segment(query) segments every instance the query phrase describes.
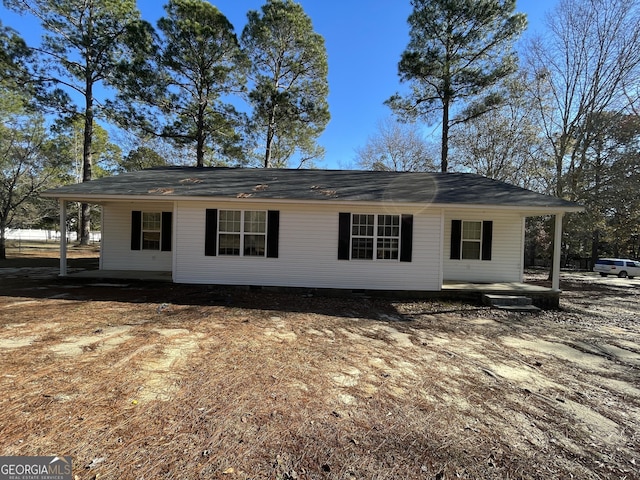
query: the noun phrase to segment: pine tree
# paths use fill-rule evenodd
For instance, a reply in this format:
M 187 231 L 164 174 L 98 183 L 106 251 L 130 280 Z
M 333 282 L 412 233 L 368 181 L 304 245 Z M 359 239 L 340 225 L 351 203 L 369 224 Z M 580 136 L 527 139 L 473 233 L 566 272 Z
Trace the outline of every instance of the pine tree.
M 410 27 L 410 41 L 398 65 L 400 80 L 410 84 L 411 92 L 405 96 L 396 93 L 386 103 L 402 117 L 421 118 L 431 125 L 438 122 L 437 112 L 441 112 L 442 137 L 441 142 L 441 171 L 446 172 L 448 168 L 448 151 L 449 129 L 454 125 L 482 115 L 500 103 L 500 95 L 490 89 L 500 81 L 517 70 L 517 58 L 511 46 L 526 26 L 526 15 L 514 13 L 516 0 L 412 0 L 413 11 L 408 20 Z M 455 102 L 467 102 L 467 108 L 454 117 L 452 111 Z
M 45 32 L 38 50 L 42 57 L 42 73 L 34 79 L 48 90 L 47 102 L 59 112 L 82 116 L 84 121 L 83 136 L 83 156 L 82 181 L 89 181 L 92 177 L 92 147 L 94 123 L 99 103 L 96 98 L 96 87 L 101 84 L 108 85 L 113 82 L 117 66 L 127 52 L 125 40 L 132 30 L 141 23 L 135 0 L 4 0 L 6 6 L 22 13 L 27 12 L 39 19 Z M 88 244 L 90 231 L 90 206 L 83 203 L 80 230 L 80 244 Z M 81 96 L 83 105 L 75 106 L 69 93 Z
M 216 7 L 204 0 L 170 0 L 165 7 L 166 15 L 158 21 L 158 35 L 150 34 L 140 40 L 139 56 L 132 62 L 121 64 L 121 81 L 118 108 L 130 124 L 139 128 L 145 133 L 168 139 L 177 146 L 195 146 L 197 167 L 204 166 L 206 153 L 216 152 L 219 157 L 238 155 L 240 137 L 238 130 L 245 120 L 229 100 L 229 96 L 243 92 L 245 87 L 246 60 L 242 53 L 232 24 Z
M 327 56 L 323 37 L 314 31 L 311 20 L 304 11 L 301 5 L 290 0 L 268 0 L 261 12 L 253 11 L 248 12 L 248 22 L 242 33 L 242 44 L 252 63 L 251 76 L 253 83 L 249 96 L 253 109 L 253 123 L 265 141 L 264 167 L 285 166 L 297 151 L 301 156 L 300 163 L 322 155 L 323 151 L 317 144 L 317 139 L 324 130 L 330 118 L 327 100 L 328 92 L 327 76 L 328 72 Z

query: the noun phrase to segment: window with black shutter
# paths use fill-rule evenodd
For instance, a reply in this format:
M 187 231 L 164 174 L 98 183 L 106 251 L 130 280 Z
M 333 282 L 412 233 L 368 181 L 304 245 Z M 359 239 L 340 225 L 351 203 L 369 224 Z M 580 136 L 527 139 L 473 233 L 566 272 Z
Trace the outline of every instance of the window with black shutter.
M 452 220 L 451 227 L 451 239 L 450 258 L 457 260 L 491 260 L 492 256 L 492 243 L 493 221 L 476 221 Z
M 172 247 L 172 212 L 132 211 L 131 218 L 131 250 L 148 250 L 171 251 Z
M 365 214 L 344 212 L 339 214 L 338 237 L 338 260 L 392 260 L 406 262 L 411 262 L 412 256 L 413 222 L 413 215 Z
M 279 211 L 226 210 L 207 209 L 205 215 L 205 256 L 233 256 L 279 258 L 279 230 L 280 218 Z

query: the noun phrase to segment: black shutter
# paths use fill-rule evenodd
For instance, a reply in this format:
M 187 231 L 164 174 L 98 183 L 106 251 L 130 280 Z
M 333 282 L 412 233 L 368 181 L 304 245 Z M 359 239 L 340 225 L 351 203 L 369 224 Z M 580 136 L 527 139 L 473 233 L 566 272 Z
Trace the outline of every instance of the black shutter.
M 140 211 L 132 211 L 131 220 L 131 250 L 140 250 L 141 246 L 142 212 Z
M 350 243 L 351 213 L 339 213 L 339 225 L 338 252 L 338 260 L 349 260 L 350 256 Z
M 172 212 L 162 212 L 161 223 L 161 251 L 172 251 Z
M 401 215 L 401 228 L 400 251 L 400 262 L 412 262 L 412 249 L 413 227 L 413 215 L 407 215 Z
M 462 225 L 462 220 L 452 220 L 451 225 L 451 232 L 450 259 L 461 259 L 461 247 Z
M 267 214 L 267 235 L 266 256 L 270 258 L 278 258 L 279 250 L 279 211 L 275 211 L 269 210 Z
M 216 256 L 217 244 L 217 209 L 206 209 L 205 222 L 205 256 Z
M 491 260 L 492 256 L 492 233 L 493 221 L 483 221 L 482 234 L 482 260 Z

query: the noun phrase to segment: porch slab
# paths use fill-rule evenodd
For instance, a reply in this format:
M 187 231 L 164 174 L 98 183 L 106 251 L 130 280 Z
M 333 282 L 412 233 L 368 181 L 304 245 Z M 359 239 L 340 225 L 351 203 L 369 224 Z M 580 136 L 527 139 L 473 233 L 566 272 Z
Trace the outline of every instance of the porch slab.
M 537 285 L 518 282 L 477 283 L 454 281 L 448 281 L 444 280 L 442 288 L 443 291 L 451 291 L 453 290 L 478 292 L 490 294 L 492 293 L 499 294 L 513 294 L 536 293 L 545 293 L 554 291 L 550 288 Z
M 525 296 L 531 299 L 531 303 L 535 306 L 542 309 L 558 309 L 561 291 L 550 288 L 537 285 L 517 282 L 475 283 L 455 281 L 444 281 L 441 293 L 448 298 L 460 299 L 481 300 L 484 295 L 498 295 Z

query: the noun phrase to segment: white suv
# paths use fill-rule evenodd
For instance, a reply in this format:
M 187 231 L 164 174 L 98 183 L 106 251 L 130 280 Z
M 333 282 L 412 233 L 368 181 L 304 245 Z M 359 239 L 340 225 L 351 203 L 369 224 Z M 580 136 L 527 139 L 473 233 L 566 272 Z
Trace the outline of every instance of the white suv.
M 597 260 L 593 270 L 600 273 L 601 276 L 605 277 L 609 275 L 616 275 L 621 278 L 633 278 L 636 276 L 640 276 L 640 262 L 627 259 L 607 258 L 603 258 Z

